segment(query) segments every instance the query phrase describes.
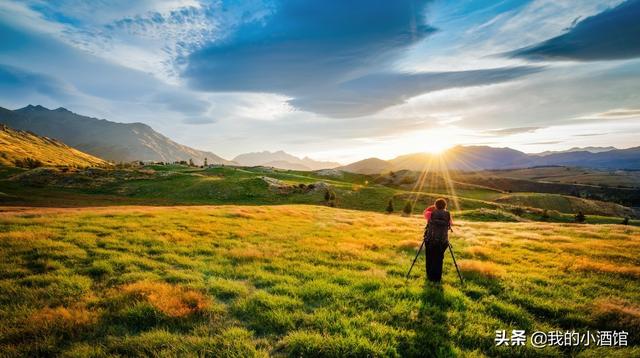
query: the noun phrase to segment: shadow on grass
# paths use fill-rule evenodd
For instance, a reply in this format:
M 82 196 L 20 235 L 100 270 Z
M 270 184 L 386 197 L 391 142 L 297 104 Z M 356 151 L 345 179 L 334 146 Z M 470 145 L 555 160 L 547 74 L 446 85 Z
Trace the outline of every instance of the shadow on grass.
M 449 305 L 445 297 L 443 288 L 440 283 L 436 283 L 426 282 L 422 293 L 420 309 L 418 313 L 418 324 L 415 330 L 415 340 L 411 346 L 416 350 L 413 352 L 408 352 L 410 356 L 433 357 L 451 357 L 455 356 L 450 337 L 447 319 L 447 312 Z

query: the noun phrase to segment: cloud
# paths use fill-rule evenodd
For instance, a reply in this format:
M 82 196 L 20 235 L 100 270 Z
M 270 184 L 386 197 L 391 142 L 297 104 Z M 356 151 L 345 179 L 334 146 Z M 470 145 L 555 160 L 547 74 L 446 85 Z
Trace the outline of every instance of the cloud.
M 515 134 L 528 133 L 534 132 L 537 130 L 543 128 L 541 127 L 517 127 L 513 128 L 508 128 L 493 130 L 488 130 L 483 132 L 485 133 L 496 136 L 506 136 Z
M 621 4 L 578 22 L 565 33 L 534 45 L 511 52 L 509 56 L 537 60 L 555 61 L 560 60 L 593 61 L 630 59 L 640 57 L 640 20 L 640 0 L 627 0 Z
M 572 135 L 575 137 L 587 137 L 600 136 L 610 134 L 606 132 L 604 133 L 594 133 L 578 134 Z
M 212 44 L 190 55 L 183 75 L 194 88 L 206 91 L 262 92 L 275 93 L 290 97 L 289 104 L 299 109 L 337 118 L 362 116 L 375 113 L 387 107 L 402 103 L 407 99 L 427 92 L 456 87 L 484 85 L 510 80 L 539 71 L 532 67 L 511 67 L 470 71 L 407 73 L 396 72 L 392 68 L 393 62 L 411 47 L 428 37 L 435 29 L 424 23 L 423 12 L 427 1 L 361 1 L 324 1 L 320 3 L 301 1 L 284 2 L 262 21 L 246 23 L 227 39 Z
M 615 109 L 599 113 L 594 116 L 601 118 L 610 118 L 614 119 L 619 118 L 629 118 L 636 117 L 640 116 L 640 109 L 628 109 L 625 108 L 621 109 Z
M 27 97 L 31 95 L 38 95 L 53 98 L 68 98 L 70 93 L 75 90 L 70 86 L 50 76 L 25 70 L 20 68 L 8 65 L 0 64 L 0 92 L 3 96 L 20 97 Z
M 382 73 L 369 75 L 339 84 L 331 90 L 302 95 L 289 101 L 295 107 L 333 117 L 355 117 L 375 113 L 387 107 L 404 103 L 408 99 L 424 93 L 453 88 L 486 85 L 508 81 L 540 71 L 542 69 L 535 67 L 509 67 L 492 69 L 427 73 Z
M 526 145 L 547 145 L 563 143 L 563 141 L 541 141 L 539 142 L 535 142 L 523 143 Z
M 571 121 L 607 121 L 624 120 L 631 119 L 640 118 L 640 109 L 626 108 L 620 108 L 618 109 L 613 109 L 605 111 L 572 118 Z

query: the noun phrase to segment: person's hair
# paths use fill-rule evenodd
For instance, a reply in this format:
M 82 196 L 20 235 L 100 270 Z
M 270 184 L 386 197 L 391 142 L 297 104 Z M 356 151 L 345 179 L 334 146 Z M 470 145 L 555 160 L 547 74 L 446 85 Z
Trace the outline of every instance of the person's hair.
M 442 198 L 438 198 L 435 202 L 435 204 L 436 208 L 440 210 L 444 210 L 447 206 L 447 202 Z

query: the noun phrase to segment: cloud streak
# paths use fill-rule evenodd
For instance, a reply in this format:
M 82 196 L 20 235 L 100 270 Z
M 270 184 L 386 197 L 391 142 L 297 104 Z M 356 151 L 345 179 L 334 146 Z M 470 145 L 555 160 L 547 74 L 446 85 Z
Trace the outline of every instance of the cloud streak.
M 490 130 L 483 132 L 494 136 L 505 136 L 524 133 L 530 133 L 542 128 L 543 127 L 517 127 L 513 128 L 507 128 L 494 130 Z
M 558 61 L 566 60 L 585 61 L 618 60 L 640 57 L 640 0 L 628 0 L 619 5 L 578 22 L 565 33 L 537 44 L 514 51 L 508 54 L 512 57 L 518 57 L 533 60 Z

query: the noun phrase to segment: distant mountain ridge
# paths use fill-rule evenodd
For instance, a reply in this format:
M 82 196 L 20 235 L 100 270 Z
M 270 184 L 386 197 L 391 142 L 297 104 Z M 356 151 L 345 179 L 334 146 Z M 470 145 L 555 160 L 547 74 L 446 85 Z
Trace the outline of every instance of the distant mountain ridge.
M 408 170 L 419 171 L 430 168 L 436 169 L 443 166 L 449 169 L 472 171 L 494 169 L 509 169 L 553 165 L 580 167 L 599 169 L 628 169 L 635 170 L 640 169 L 640 146 L 626 149 L 615 149 L 595 152 L 585 151 L 571 151 L 552 153 L 543 156 L 535 154 L 528 154 L 509 148 L 497 148 L 485 146 L 456 146 L 438 155 L 426 153 L 418 153 L 403 155 L 387 161 L 376 158 L 370 158 L 336 168 L 345 171 L 363 174 L 377 174 L 388 171 Z
M 55 166 L 76 166 L 80 167 L 99 166 L 105 167 L 111 164 L 101 159 L 80 151 L 56 140 L 34 134 L 30 132 L 12 129 L 0 123 L 0 165 L 11 166 L 29 166 L 29 160 L 32 165 L 39 161 L 42 165 Z
M 274 167 L 282 169 L 299 170 L 311 170 L 330 169 L 340 166 L 340 163 L 333 162 L 319 161 L 314 160 L 308 157 L 300 158 L 280 150 L 275 152 L 266 151 L 247 153 L 236 156 L 232 161 L 244 166 L 261 166 Z
M 127 162 L 135 160 L 172 162 L 192 159 L 195 163 L 202 164 L 205 156 L 210 164 L 230 164 L 232 163 L 210 152 L 198 150 L 175 142 L 142 123 L 117 123 L 102 119 L 98 119 L 80 115 L 61 107 L 57 109 L 51 110 L 39 105 L 29 105 L 23 108 L 13 111 L 0 107 L 0 122 L 16 129 L 30 131 L 36 134 L 56 139 L 85 152 L 104 159 L 117 162 Z
M 532 155 L 545 156 L 553 154 L 563 153 L 578 152 L 584 151 L 594 153 L 606 152 L 608 151 L 615 150 L 618 149 L 612 146 L 604 147 L 599 147 L 589 146 L 587 147 L 573 147 L 567 150 L 557 151 L 546 151 L 539 153 L 532 154 Z

